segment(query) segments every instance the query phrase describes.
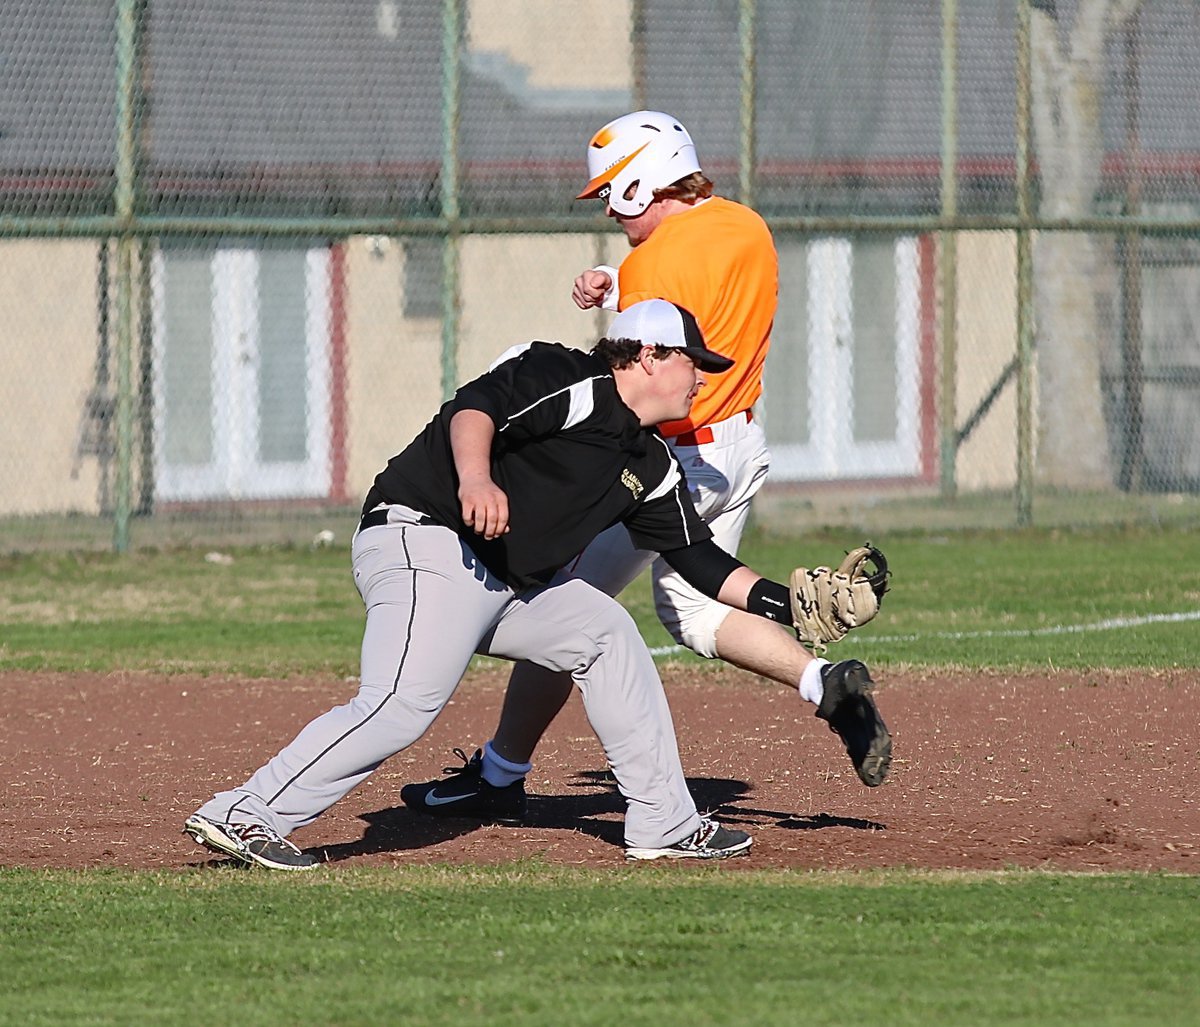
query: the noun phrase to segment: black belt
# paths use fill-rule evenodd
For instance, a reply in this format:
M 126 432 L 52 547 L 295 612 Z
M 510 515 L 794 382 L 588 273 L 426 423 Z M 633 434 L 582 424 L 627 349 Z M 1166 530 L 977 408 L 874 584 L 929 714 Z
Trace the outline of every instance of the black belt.
M 372 511 L 363 515 L 360 522 L 359 531 L 364 530 L 368 528 L 385 525 L 388 520 L 388 511 L 386 508 Z
M 386 525 L 388 521 L 388 508 L 383 508 L 368 512 L 362 516 L 360 523 L 359 530 Z M 406 522 L 424 526 L 432 525 L 436 522 L 426 515 L 422 515 L 414 522 Z

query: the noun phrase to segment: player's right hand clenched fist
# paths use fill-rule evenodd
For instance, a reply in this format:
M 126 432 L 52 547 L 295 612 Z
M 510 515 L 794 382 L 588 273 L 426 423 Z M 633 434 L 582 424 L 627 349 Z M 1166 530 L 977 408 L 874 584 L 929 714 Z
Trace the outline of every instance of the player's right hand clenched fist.
M 458 492 L 464 523 L 487 540 L 491 540 L 509 531 L 509 510 L 507 496 L 489 477 L 461 479 Z
M 587 309 L 602 305 L 605 296 L 612 285 L 612 278 L 607 272 L 596 269 L 586 270 L 576 278 L 572 294 L 572 298 L 580 309 Z

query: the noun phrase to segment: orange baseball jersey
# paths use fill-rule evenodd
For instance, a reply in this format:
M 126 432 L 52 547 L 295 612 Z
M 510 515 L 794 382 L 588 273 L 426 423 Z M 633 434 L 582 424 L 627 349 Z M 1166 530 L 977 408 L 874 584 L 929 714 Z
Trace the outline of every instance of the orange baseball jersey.
M 770 232 L 762 218 L 748 207 L 720 197 L 715 197 L 664 219 L 643 243 L 634 248 L 619 268 L 620 310 L 645 299 L 664 298 L 690 310 L 696 318 L 708 347 L 735 360 L 735 366 L 724 373 L 706 375 L 707 383 L 695 399 L 689 419 L 660 424 L 661 433 L 668 438 L 726 418 L 751 408 L 762 393 L 762 374 L 777 306 L 778 260 Z

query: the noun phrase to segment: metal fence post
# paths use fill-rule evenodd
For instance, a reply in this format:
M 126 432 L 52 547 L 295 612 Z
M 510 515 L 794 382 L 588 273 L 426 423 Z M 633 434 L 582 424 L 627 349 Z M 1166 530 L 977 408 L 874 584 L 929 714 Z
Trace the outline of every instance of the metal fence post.
M 445 224 L 443 243 L 441 365 L 443 400 L 449 399 L 454 393 L 457 383 L 457 364 L 460 324 L 460 259 L 459 145 L 458 134 L 460 109 L 462 22 L 462 0 L 444 0 L 443 9 L 442 125 L 443 141 L 440 181 L 441 216 Z
M 135 215 L 137 161 L 136 100 L 137 80 L 138 12 L 139 0 L 116 0 L 116 140 L 114 210 L 120 228 L 116 244 L 116 349 L 117 383 L 116 410 L 117 442 L 114 517 L 114 549 L 123 554 L 129 549 L 133 483 L 133 451 L 134 395 L 133 368 L 135 283 L 133 265 L 135 237 L 131 230 Z
M 954 229 L 939 231 L 939 272 L 941 301 L 940 492 L 944 499 L 956 496 L 956 464 L 958 445 L 956 388 L 957 380 L 957 235 Z M 957 111 L 957 35 L 958 19 L 957 0 L 942 0 L 942 121 L 941 212 L 948 223 L 957 216 L 957 183 L 958 132 Z
M 1142 280 L 1143 248 L 1140 234 L 1135 229 L 1118 236 L 1117 241 L 1121 271 L 1121 363 L 1126 426 L 1124 452 L 1118 478 L 1119 487 L 1126 492 L 1140 492 L 1143 486 L 1144 376 L 1142 326 Z M 1142 204 L 1140 116 L 1141 97 L 1140 40 L 1141 29 L 1140 10 L 1134 10 L 1124 32 L 1125 135 L 1125 216 L 1135 217 L 1140 214 Z
M 741 0 L 739 8 L 740 74 L 740 110 L 739 167 L 739 199 L 742 204 L 752 207 L 754 202 L 754 184 L 756 152 L 755 122 L 756 118 L 755 78 L 756 72 L 756 23 L 757 5 L 756 0 Z
M 1033 388 L 1032 231 L 1030 183 L 1031 103 L 1031 15 L 1030 0 L 1018 0 L 1016 92 L 1016 192 L 1018 216 L 1017 237 L 1017 426 L 1017 499 L 1016 517 L 1019 526 L 1032 524 L 1033 486 Z

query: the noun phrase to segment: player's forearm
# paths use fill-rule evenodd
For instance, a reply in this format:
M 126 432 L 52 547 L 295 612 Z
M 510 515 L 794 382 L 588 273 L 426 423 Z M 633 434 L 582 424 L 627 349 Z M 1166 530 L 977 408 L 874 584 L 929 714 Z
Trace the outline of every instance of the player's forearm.
M 456 472 L 460 481 L 491 479 L 491 448 L 495 433 L 495 426 L 490 416 L 480 410 L 464 409 L 454 414 L 449 427 L 450 442 Z
M 764 577 L 749 567 L 744 565 L 731 572 L 716 598 L 725 604 L 788 626 L 793 624 L 787 587 Z
M 670 566 L 699 591 L 727 605 L 789 626 L 793 624 L 787 587 L 764 577 L 723 551 L 712 540 L 662 554 Z
M 747 610 L 747 602 L 753 587 L 762 579 L 760 575 L 749 567 L 742 565 L 731 572 L 725 580 L 715 598 L 727 605 L 743 610 Z
M 460 501 L 463 523 L 488 541 L 510 531 L 508 499 L 503 490 L 495 483 L 491 473 L 491 447 L 495 432 L 494 424 L 488 415 L 478 410 L 468 408 L 458 411 L 451 420 L 449 432 L 453 457 L 459 480 L 458 497 Z

